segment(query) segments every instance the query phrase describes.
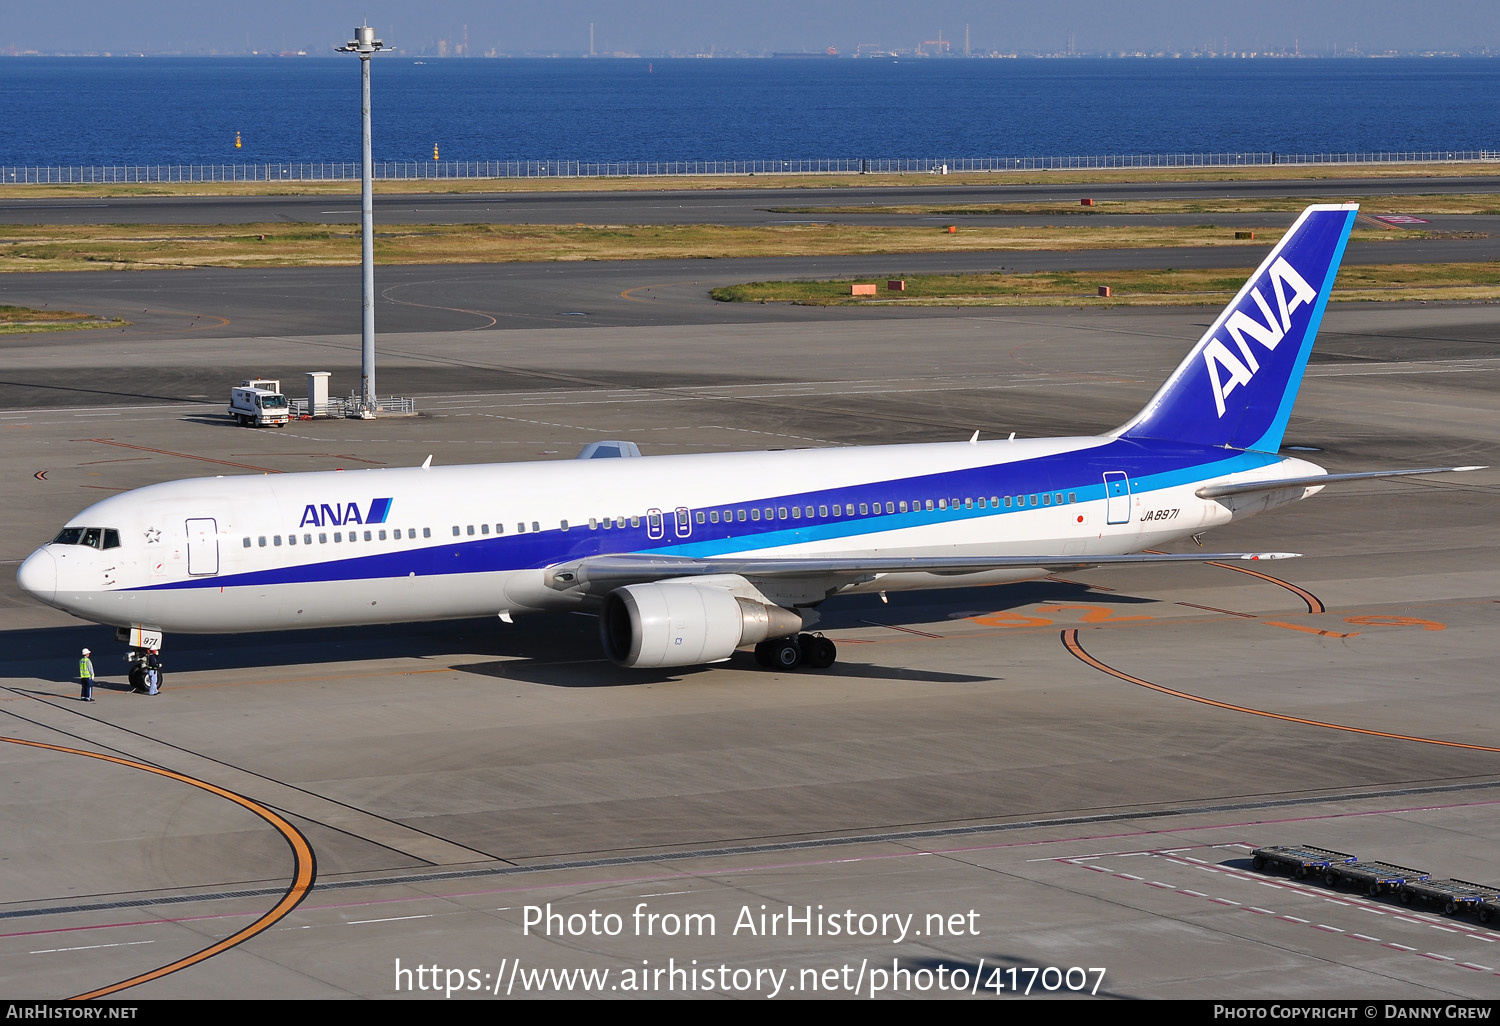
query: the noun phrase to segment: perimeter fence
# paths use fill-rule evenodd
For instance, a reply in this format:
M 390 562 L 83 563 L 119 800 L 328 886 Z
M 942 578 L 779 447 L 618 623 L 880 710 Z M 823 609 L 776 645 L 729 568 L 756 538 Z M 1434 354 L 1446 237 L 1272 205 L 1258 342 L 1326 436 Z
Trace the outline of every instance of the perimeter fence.
M 849 174 L 896 174 L 1176 168 L 1490 162 L 1500 160 L 1500 151 L 1447 150 L 1304 154 L 1264 152 L 974 158 L 853 158 L 842 159 L 634 162 L 525 161 L 402 161 L 374 163 L 374 178 L 383 180 L 520 179 Z M 0 166 L 0 184 L 85 184 L 310 181 L 347 181 L 361 178 L 360 162 L 298 162 L 292 163 L 86 166 Z

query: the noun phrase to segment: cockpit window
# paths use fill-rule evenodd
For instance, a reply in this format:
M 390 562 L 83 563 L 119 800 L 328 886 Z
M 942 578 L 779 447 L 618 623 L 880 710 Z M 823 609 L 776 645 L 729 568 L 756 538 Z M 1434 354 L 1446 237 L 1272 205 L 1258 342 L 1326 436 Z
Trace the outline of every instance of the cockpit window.
M 104 529 L 93 527 L 66 527 L 53 540 L 53 544 L 72 545 L 84 545 L 98 549 L 112 549 L 120 546 L 120 537 L 118 529 Z

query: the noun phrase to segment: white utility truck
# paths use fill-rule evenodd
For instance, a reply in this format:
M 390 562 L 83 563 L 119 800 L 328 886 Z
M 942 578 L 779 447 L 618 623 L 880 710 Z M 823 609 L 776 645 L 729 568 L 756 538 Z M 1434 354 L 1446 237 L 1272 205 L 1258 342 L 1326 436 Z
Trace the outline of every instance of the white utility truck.
M 287 398 L 281 393 L 279 379 L 248 379 L 232 389 L 228 413 L 242 426 L 284 426 L 290 421 L 290 408 Z

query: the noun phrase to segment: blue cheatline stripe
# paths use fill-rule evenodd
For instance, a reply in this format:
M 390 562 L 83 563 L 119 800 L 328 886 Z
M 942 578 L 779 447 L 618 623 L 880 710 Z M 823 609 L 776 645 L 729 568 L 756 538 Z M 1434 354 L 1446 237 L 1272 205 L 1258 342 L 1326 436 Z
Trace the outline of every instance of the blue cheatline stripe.
M 499 537 L 453 540 L 445 543 L 325 559 L 304 564 L 163 583 L 130 590 L 149 591 L 319 583 L 352 580 L 481 573 L 542 568 L 598 554 L 637 552 L 700 558 L 750 553 L 783 546 L 849 538 L 871 533 L 1058 508 L 1039 505 L 978 506 L 835 518 L 828 516 L 795 522 L 778 520 L 693 524 L 688 539 L 649 539 L 645 527 L 591 530 L 584 526 Z M 1124 470 L 1129 476 L 1132 494 L 1139 495 L 1273 464 L 1279 459 L 1272 455 L 1114 438 L 1102 445 L 1013 463 L 995 464 L 944 473 L 694 508 L 692 516 L 701 510 L 823 506 L 852 499 L 883 508 L 887 502 L 956 498 L 1074 493 L 1081 504 L 1105 500 L 1104 472 Z M 391 498 L 373 502 L 371 512 L 389 512 Z M 316 551 L 337 553 L 337 545 Z

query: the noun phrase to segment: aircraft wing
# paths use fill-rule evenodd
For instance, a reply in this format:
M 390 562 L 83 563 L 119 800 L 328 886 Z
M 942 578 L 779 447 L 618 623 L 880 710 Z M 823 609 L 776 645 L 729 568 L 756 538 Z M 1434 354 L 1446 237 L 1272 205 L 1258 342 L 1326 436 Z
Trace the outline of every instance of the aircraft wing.
M 1298 553 L 1273 552 L 1251 553 L 1239 552 L 1202 554 L 1050 555 L 821 558 L 817 557 L 728 557 L 707 559 L 643 554 L 609 554 L 589 557 L 550 568 L 546 573 L 549 586 L 562 590 L 577 588 L 587 592 L 602 593 L 624 585 L 714 575 L 735 575 L 750 578 L 805 578 L 828 577 L 868 578 L 891 573 L 923 573 L 956 575 L 1015 568 L 1037 568 L 1050 571 L 1075 570 L 1114 565 L 1164 563 L 1197 563 L 1219 561 L 1248 561 L 1296 558 Z
M 1301 487 L 1318 486 L 1349 481 L 1480 470 L 1488 468 L 1481 466 L 1461 466 L 1317 475 L 1237 482 L 1200 487 L 1195 493 L 1198 497 L 1208 499 Z

